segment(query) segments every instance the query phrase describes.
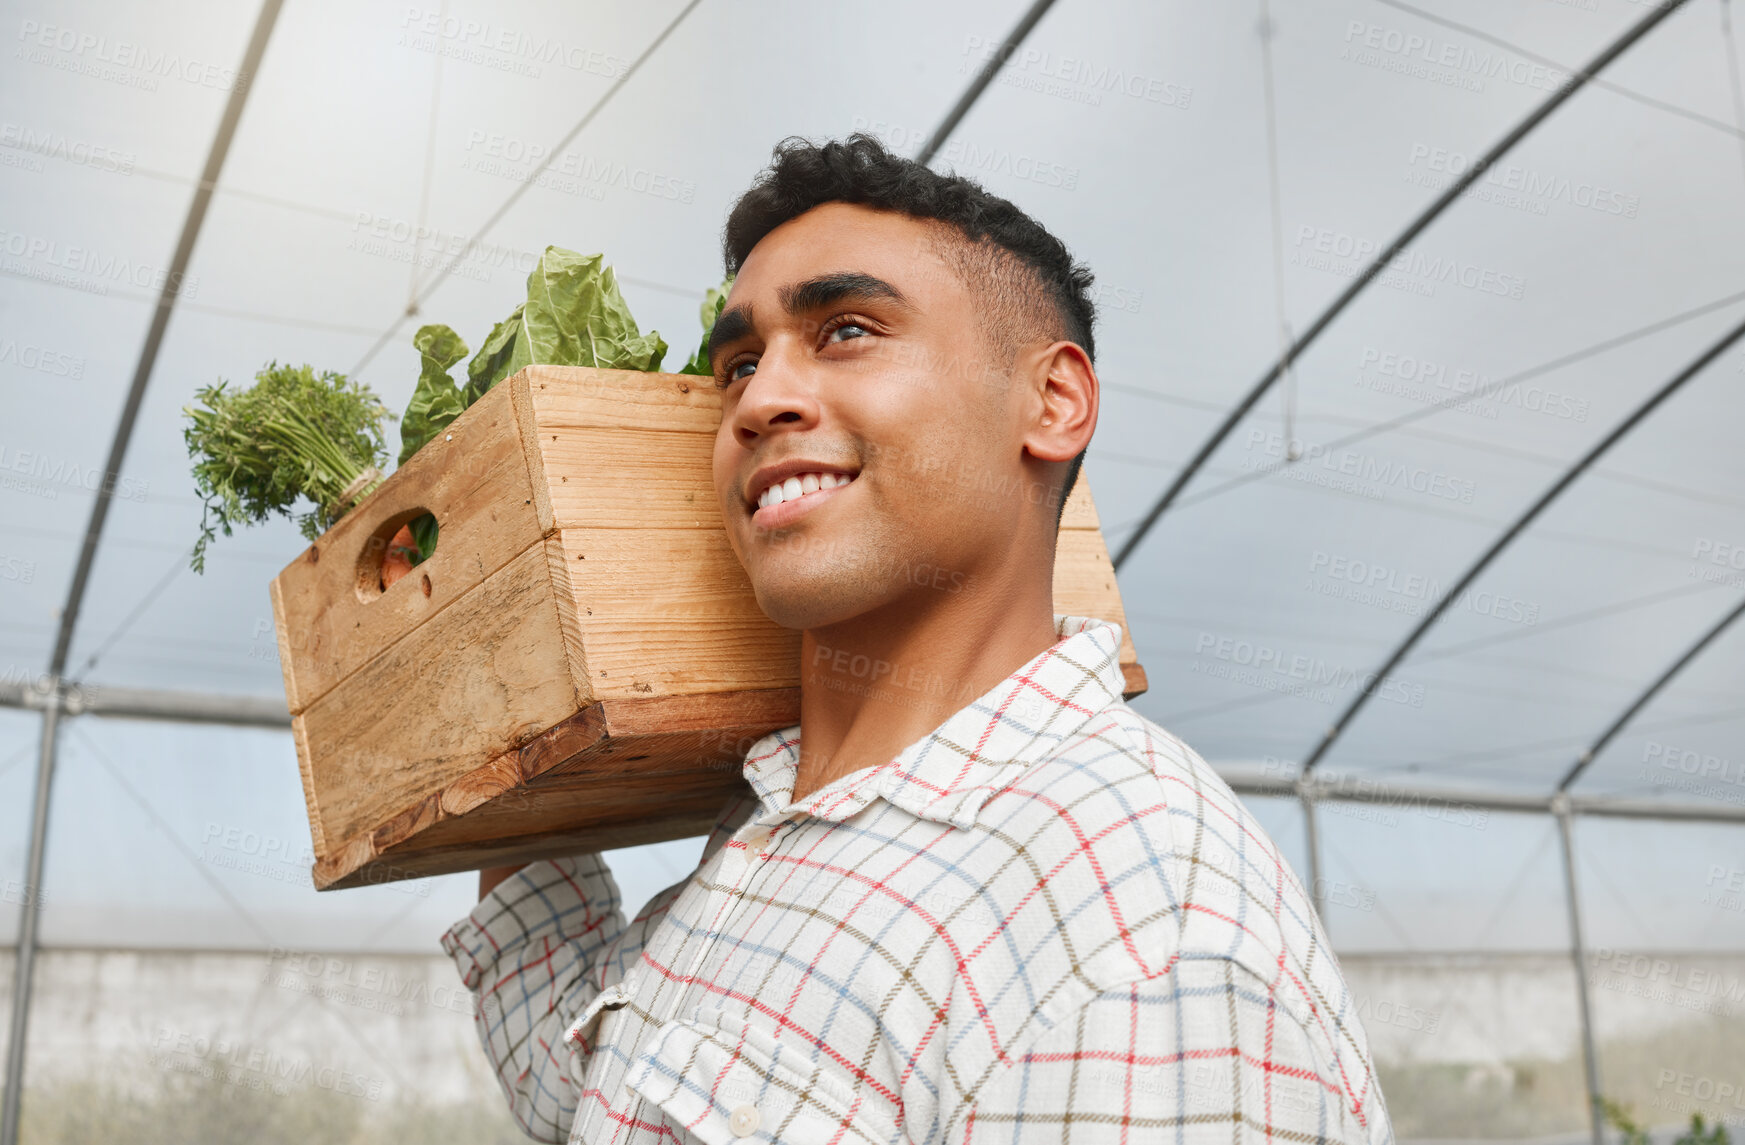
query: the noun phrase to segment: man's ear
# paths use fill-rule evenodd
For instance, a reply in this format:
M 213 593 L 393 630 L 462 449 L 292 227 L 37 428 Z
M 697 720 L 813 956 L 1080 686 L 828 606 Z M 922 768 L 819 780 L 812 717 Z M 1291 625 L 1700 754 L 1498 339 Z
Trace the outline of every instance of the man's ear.
M 1024 440 L 1026 451 L 1042 461 L 1068 462 L 1086 448 L 1095 430 L 1099 406 L 1099 384 L 1092 364 L 1080 345 L 1062 340 L 1051 345 L 1032 360 L 1036 364 L 1028 375 L 1033 384 L 1025 397 L 1027 422 Z

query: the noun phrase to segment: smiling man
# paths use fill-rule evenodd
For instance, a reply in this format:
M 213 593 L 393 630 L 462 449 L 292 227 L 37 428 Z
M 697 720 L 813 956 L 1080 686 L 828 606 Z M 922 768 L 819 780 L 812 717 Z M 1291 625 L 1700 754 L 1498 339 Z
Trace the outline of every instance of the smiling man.
M 1308 895 L 1256 821 L 1200 757 L 1123 701 L 1116 624 L 1053 613 L 1052 571 L 1061 511 L 1099 417 L 1089 273 L 1036 221 L 966 179 L 939 175 L 858 136 L 817 146 L 791 139 L 728 217 L 723 254 L 736 279 L 709 346 L 723 411 L 712 464 L 726 533 L 769 617 L 803 633 L 801 722 L 755 744 L 744 762 L 750 792 L 726 808 L 694 874 L 625 922 L 610 871 L 593 854 L 481 875 L 482 902 L 443 939 L 478 1004 L 478 1029 L 519 1123 L 538 1140 L 594 1142 L 1388 1142 L 1392 1135 L 1360 1022 Z

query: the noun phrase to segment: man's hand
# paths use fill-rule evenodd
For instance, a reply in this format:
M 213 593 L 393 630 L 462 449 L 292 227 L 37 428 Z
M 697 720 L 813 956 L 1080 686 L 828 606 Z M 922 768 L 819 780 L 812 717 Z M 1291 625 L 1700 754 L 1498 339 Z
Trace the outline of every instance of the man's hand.
M 489 894 L 493 888 L 529 864 L 518 864 L 514 865 L 482 869 L 479 873 L 479 895 L 481 900 Z

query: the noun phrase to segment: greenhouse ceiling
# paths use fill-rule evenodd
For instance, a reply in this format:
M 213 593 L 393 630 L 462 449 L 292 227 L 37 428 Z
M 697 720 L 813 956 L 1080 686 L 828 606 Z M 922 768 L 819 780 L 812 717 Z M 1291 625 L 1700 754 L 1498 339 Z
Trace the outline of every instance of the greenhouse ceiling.
M 1283 357 L 1290 360 L 1121 561 L 1120 585 L 1149 690 L 1135 705 L 1232 775 L 1286 780 L 1311 757 L 1323 775 L 1539 797 L 1551 793 L 1593 745 L 1699 642 L 1711 638 L 1612 738 L 1574 785 L 1581 794 L 1737 808 L 1745 799 L 1745 625 L 1724 626 L 1745 593 L 1745 346 L 1725 340 L 1745 319 L 1745 39 L 1723 0 L 1690 0 L 1633 43 L 1473 180 L 1323 328 L 1316 324 L 1382 251 L 1585 65 L 1657 11 L 1636 1 L 1332 0 L 1324 5 L 1048 3 L 1017 49 L 1002 51 L 1025 5 L 892 3 L 855 22 L 821 5 L 764 4 L 757 19 L 716 0 L 556 11 L 550 4 L 356 4 L 295 0 L 264 22 L 254 5 L 12 6 L 0 141 L 0 674 L 16 685 L 55 668 L 92 691 L 138 687 L 283 701 L 268 583 L 305 545 L 288 522 L 219 539 L 202 576 L 187 567 L 201 517 L 180 428 L 196 388 L 285 360 L 353 373 L 402 410 L 419 373 L 411 332 L 425 321 L 481 332 L 510 308 L 545 245 L 606 252 L 640 321 L 688 353 L 703 291 L 719 281 L 723 215 L 783 137 L 868 134 L 985 182 L 1056 231 L 1097 274 L 1102 419 L 1086 465 L 1111 553 L 1128 546 L 1170 485 Z M 1450 602 L 1349 720 L 1343 715 L 1445 595 Z M 992 80 L 941 139 L 934 135 L 984 69 Z M 121 425 L 122 464 L 104 476 Z M 186 270 L 165 292 L 187 235 Z M 73 587 L 90 536 L 89 577 Z

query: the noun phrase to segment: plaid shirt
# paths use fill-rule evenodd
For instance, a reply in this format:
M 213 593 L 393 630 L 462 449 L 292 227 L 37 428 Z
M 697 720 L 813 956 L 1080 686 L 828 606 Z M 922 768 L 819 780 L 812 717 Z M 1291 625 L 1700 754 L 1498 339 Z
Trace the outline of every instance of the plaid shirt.
M 535 863 L 499 885 L 442 939 L 478 1004 L 477 1029 L 521 1126 L 540 1141 L 693 1143 L 1116 1142 L 1392 1142 L 1391 1127 L 1354 1005 L 1307 893 L 1255 820 L 1202 758 L 1123 701 L 1117 624 L 1057 615 L 1058 642 L 886 764 L 854 772 L 792 804 L 799 727 L 760 740 L 744 765 L 753 792 L 731 805 L 706 844 L 700 868 L 625 924 L 615 883 L 598 855 Z

